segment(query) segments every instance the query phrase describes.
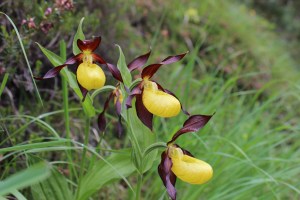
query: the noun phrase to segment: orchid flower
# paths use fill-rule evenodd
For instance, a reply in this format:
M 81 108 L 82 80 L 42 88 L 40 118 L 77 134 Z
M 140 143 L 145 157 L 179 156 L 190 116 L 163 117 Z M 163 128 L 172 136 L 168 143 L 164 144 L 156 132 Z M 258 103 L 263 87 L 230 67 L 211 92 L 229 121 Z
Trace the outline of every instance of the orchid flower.
M 188 118 L 185 122 L 182 128 L 175 133 L 172 138 L 167 144 L 167 148 L 161 155 L 161 162 L 158 167 L 158 172 L 167 190 L 168 194 L 172 200 L 176 200 L 176 192 L 175 185 L 177 177 L 183 181 L 192 184 L 204 184 L 212 178 L 213 174 L 213 170 L 211 166 L 207 163 L 194 157 L 190 152 L 182 148 L 178 145 L 174 143 L 178 137 L 185 133 L 198 131 L 200 129 L 209 121 L 212 116 L 208 115 L 193 115 Z
M 104 104 L 103 111 L 99 114 L 98 119 L 98 125 L 99 129 L 103 132 L 105 130 L 106 126 L 106 122 L 105 113 L 109 105 L 109 103 L 113 98 L 114 100 L 115 110 L 116 110 L 118 117 L 118 132 L 119 136 L 121 136 L 123 128 L 122 129 L 121 116 L 121 111 L 123 99 L 124 98 L 122 92 L 120 88 L 120 83 L 124 82 L 123 81 L 122 78 L 117 85 L 115 90 L 112 91 L 109 96 L 106 100 Z M 151 51 L 149 51 L 149 52 L 136 58 L 130 62 L 127 66 L 130 72 L 131 72 L 141 67 L 147 62 L 149 57 L 151 53 Z M 111 68 L 116 68 L 116 66 L 110 63 L 106 64 Z
M 105 113 L 109 105 L 109 103 L 113 98 L 114 100 L 114 104 L 116 112 L 118 116 L 118 133 L 119 137 L 121 136 L 123 128 L 122 126 L 121 119 L 121 106 L 123 101 L 123 97 L 122 92 L 119 88 L 119 86 L 117 86 L 116 89 L 111 92 L 109 96 L 105 101 L 103 111 L 99 114 L 98 119 L 98 126 L 100 130 L 101 131 L 103 132 L 105 130 L 107 122 L 106 124 L 106 122 Z
M 147 65 L 142 71 L 141 74 L 142 81 L 138 85 L 133 88 L 126 101 L 127 108 L 132 107 L 131 103 L 133 98 L 136 97 L 135 107 L 136 107 L 137 114 L 142 123 L 152 130 L 152 124 L 153 114 L 161 117 L 173 117 L 179 114 L 181 108 L 184 112 L 184 113 L 189 115 L 188 112 L 183 110 L 181 104 L 178 99 L 173 93 L 168 90 L 164 89 L 161 85 L 156 82 L 151 80 L 152 77 L 157 71 L 161 66 L 174 63 L 181 60 L 187 53 L 182 54 L 173 56 L 169 56 L 159 63 Z M 144 54 L 143 56 L 140 56 L 141 60 L 145 58 Z M 134 68 L 137 69 L 138 67 Z
M 122 81 L 121 75 L 118 69 L 112 65 L 107 64 L 105 60 L 99 55 L 94 52 L 101 43 L 101 37 L 96 37 L 92 40 L 83 40 L 77 39 L 77 45 L 81 52 L 82 53 L 75 55 L 68 59 L 65 63 L 50 70 L 42 77 L 34 77 L 39 80 L 52 78 L 58 75 L 61 70 L 65 67 L 73 64 L 78 63 L 79 65 L 77 68 L 76 74 L 77 80 L 80 86 L 83 96 L 83 102 L 88 91 L 94 89 L 98 89 L 104 86 L 106 79 L 106 77 L 101 67 L 96 64 L 96 62 L 103 65 L 107 66 L 113 77 L 120 81 Z

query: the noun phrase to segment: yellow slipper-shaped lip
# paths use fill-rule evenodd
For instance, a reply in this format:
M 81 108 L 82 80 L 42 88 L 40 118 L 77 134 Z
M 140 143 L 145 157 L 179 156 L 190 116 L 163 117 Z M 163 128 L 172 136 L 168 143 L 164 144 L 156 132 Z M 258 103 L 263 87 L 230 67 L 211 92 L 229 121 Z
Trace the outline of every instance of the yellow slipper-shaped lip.
M 88 90 L 97 89 L 98 89 L 104 86 L 106 79 L 105 75 L 102 69 L 97 65 L 93 63 L 84 62 L 80 64 L 77 70 L 77 79 L 80 85 L 86 89 Z
M 187 155 L 183 154 L 182 150 L 180 148 L 170 147 L 169 150 L 169 155 L 172 161 L 172 167 L 171 169 L 174 174 L 180 179 L 188 183 L 193 184 L 201 184 L 205 183 L 211 179 L 213 175 L 213 170 L 211 166 L 207 163 L 203 161 Z
M 144 88 L 142 98 L 143 103 L 147 110 L 151 113 L 158 116 L 163 117 L 172 117 L 178 115 L 181 109 L 181 105 L 178 99 L 171 95 L 160 90 L 158 90 L 156 83 L 155 83 L 151 81 L 147 81 L 144 85 Z

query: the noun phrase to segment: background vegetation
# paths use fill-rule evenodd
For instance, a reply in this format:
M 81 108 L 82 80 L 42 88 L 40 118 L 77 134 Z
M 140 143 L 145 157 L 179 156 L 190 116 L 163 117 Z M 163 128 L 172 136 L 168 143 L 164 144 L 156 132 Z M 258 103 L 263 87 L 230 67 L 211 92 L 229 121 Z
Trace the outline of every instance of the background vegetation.
M 80 19 L 85 16 L 83 28 L 87 38 L 102 35 L 102 41 L 99 51 L 108 61 L 117 61 L 118 52 L 114 44 L 121 45 L 128 62 L 135 57 L 148 51 L 151 46 L 153 52 L 149 63 L 157 61 L 167 56 L 189 51 L 189 55 L 181 62 L 161 69 L 156 79 L 177 95 L 187 109 L 193 114 L 216 114 L 203 130 L 180 139 L 181 146 L 212 165 L 214 169 L 214 177 L 207 185 L 188 185 L 180 181 L 176 183 L 179 199 L 300 199 L 300 149 L 299 122 L 300 118 L 299 51 L 299 2 L 291 0 L 274 0 L 260 1 L 256 0 L 230 1 L 207 0 L 197 1 L 180 0 L 170 1 L 155 0 L 149 1 L 93 1 L 89 0 L 85 1 L 15 1 L 5 0 L 0 2 L 0 10 L 12 18 L 20 33 L 34 75 L 43 74 L 52 67 L 50 63 L 38 48 L 36 42 L 59 54 L 59 41 L 63 39 L 67 42 L 67 56 L 71 55 L 72 41 Z M 80 163 L 82 151 L 79 147 L 83 143 L 84 123 L 79 105 L 80 99 L 70 90 L 69 95 L 70 133 L 73 140 L 78 142 L 71 150 L 74 157 L 74 163 L 66 163 L 68 147 L 66 137 L 61 82 L 60 78 L 37 82 L 43 101 L 43 107 L 36 97 L 32 80 L 25 62 L 15 31 L 5 16 L 1 14 L 0 71 L 0 181 L 41 160 L 49 161 L 54 167 L 51 177 L 40 184 L 19 191 L 28 199 L 64 199 L 60 194 L 71 195 L 58 190 L 62 188 L 74 188 L 75 184 L 70 178 L 69 166 Z M 109 115 L 111 121 L 102 140 L 94 119 L 90 132 L 89 148 L 97 152 L 98 156 L 105 156 L 109 153 L 102 149 L 116 150 L 122 147 L 129 147 L 129 141 L 126 135 L 119 139 L 115 127 L 118 118 Z M 142 199 L 168 199 L 156 168 L 160 159 L 158 155 L 153 167 L 147 173 L 144 180 Z M 118 179 L 111 185 L 104 181 L 100 189 L 91 196 L 95 199 L 131 199 L 133 195 L 126 181 Z M 158 137 L 157 141 L 167 141 L 187 117 L 182 114 L 175 118 L 167 119 L 155 118 L 154 134 Z M 93 104 L 101 111 L 106 95 L 100 95 Z M 101 159 L 90 156 L 86 162 L 90 164 Z M 136 181 L 134 176 L 129 176 L 128 180 L 133 186 Z M 110 162 L 116 167 L 122 164 L 111 158 Z M 82 186 L 87 188 L 91 184 L 101 180 L 93 180 Z M 56 142 L 48 146 L 44 146 L 42 142 Z M 54 133 L 60 135 L 57 140 L 52 139 Z M 52 10 L 49 14 L 45 13 L 48 7 Z M 15 198 L 21 194 L 14 193 Z

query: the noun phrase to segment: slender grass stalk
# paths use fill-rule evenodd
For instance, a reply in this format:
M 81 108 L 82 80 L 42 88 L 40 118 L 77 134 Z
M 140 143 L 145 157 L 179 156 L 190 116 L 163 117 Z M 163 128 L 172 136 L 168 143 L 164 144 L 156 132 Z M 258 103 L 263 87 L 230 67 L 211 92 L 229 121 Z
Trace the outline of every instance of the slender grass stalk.
M 89 138 L 90 121 L 90 119 L 87 115 L 85 118 L 85 122 L 84 139 L 84 146 L 82 154 L 82 158 L 81 162 L 79 175 L 78 186 L 76 193 L 75 199 L 78 199 L 78 196 L 80 193 L 81 184 L 84 171 L 84 170 L 86 159 L 87 148 L 86 148 L 88 144 Z
M 4 89 L 8 79 L 9 75 L 9 73 L 5 73 L 3 80 L 0 87 L 0 98 L 1 96 L 1 95 Z
M 43 105 L 43 102 L 40 95 L 35 81 L 33 77 L 33 75 L 28 58 L 27 57 L 26 53 L 21 37 L 17 28 L 12 20 L 9 16 L 2 12 L 0 12 L 0 14 L 2 14 L 6 16 L 6 17 L 9 21 L 13 27 L 15 31 L 23 53 L 25 59 L 29 72 L 32 79 L 33 84 L 36 94 L 37 97 L 41 105 Z
M 136 198 L 134 199 L 139 200 L 140 200 L 141 191 L 142 187 L 143 178 L 143 174 L 141 173 L 142 174 L 138 174 L 138 179 L 136 191 Z
M 68 101 L 69 101 L 68 96 L 68 83 L 66 77 L 62 76 L 61 75 L 62 81 L 62 88 L 63 104 L 63 108 L 64 112 L 63 117 L 64 117 L 65 125 L 66 138 L 70 140 L 71 141 L 70 122 L 69 110 L 69 106 Z M 61 40 L 60 43 L 60 55 L 63 60 L 66 60 L 66 44 L 64 40 Z M 70 176 L 71 181 L 73 176 L 75 176 L 78 180 L 78 174 L 77 176 L 76 170 L 73 165 L 68 165 Z M 71 151 L 66 151 L 69 163 L 72 163 L 73 161 Z M 68 146 L 72 147 L 72 142 L 70 142 L 69 141 Z

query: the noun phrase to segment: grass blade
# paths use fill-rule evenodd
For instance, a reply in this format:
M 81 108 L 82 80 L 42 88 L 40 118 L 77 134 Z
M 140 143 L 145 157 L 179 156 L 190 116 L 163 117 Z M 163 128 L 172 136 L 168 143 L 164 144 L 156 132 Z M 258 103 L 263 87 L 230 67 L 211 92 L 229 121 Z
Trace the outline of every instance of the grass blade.
M 27 66 L 33 83 L 35 91 L 39 101 L 40 101 L 41 105 L 43 105 L 43 103 L 37 87 L 35 80 L 34 80 L 32 71 L 27 57 L 25 49 L 23 45 L 22 40 L 18 31 L 18 30 L 15 25 L 11 18 L 9 16 L 2 12 L 0 12 L 0 14 L 2 14 L 6 16 L 6 17 L 12 25 L 16 33 L 22 50 Z
M 49 176 L 50 176 L 50 165 L 44 162 L 45 163 L 41 163 L 31 166 L 27 169 L 11 176 L 6 179 L 5 180 L 0 182 L 0 195 L 5 195 L 13 192 L 16 190 L 24 188 L 41 181 L 45 179 Z

